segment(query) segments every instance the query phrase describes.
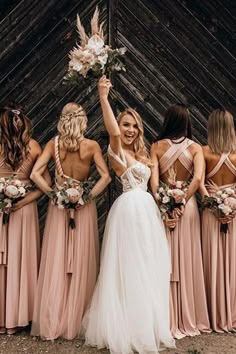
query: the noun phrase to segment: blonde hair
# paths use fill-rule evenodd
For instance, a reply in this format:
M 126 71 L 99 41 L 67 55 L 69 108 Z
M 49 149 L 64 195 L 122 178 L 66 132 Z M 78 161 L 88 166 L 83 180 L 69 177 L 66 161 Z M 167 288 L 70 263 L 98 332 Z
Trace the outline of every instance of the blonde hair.
M 233 117 L 230 112 L 217 109 L 210 113 L 208 120 L 208 144 L 212 152 L 220 154 L 225 153 L 236 152 L 236 139 L 234 123 Z
M 81 105 L 76 103 L 72 102 L 65 105 L 62 110 L 60 118 L 57 125 L 60 141 L 61 146 L 65 148 L 66 150 L 71 151 L 77 151 L 79 148 L 79 141 L 83 138 L 83 134 L 87 127 L 87 118 L 86 114 Z
M 134 147 L 135 159 L 140 160 L 148 165 L 151 165 L 151 161 L 147 152 L 147 151 L 144 140 L 144 131 L 142 119 L 138 112 L 131 108 L 127 108 L 117 116 L 117 121 L 119 125 L 122 119 L 125 115 L 131 115 L 134 119 L 137 125 L 139 132 L 138 136 L 137 137 L 134 142 Z

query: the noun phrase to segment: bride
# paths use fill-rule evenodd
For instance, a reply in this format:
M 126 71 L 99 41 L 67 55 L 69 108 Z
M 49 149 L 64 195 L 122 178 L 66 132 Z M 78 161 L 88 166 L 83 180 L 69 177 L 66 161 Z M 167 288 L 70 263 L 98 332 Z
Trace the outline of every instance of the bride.
M 169 302 L 170 262 L 167 241 L 159 210 L 152 197 L 147 191 L 147 184 L 150 177 L 150 170 L 151 162 L 148 158 L 143 138 L 143 127 L 141 118 L 137 112 L 130 108 L 121 113 L 116 121 L 108 100 L 108 96 L 111 83 L 106 77 L 102 77 L 99 82 L 99 93 L 105 125 L 110 137 L 110 145 L 108 149 L 108 154 L 112 167 L 121 180 L 123 187 L 123 193 L 114 203 L 108 215 L 102 248 L 100 273 L 90 307 L 83 320 L 83 329 L 85 337 L 85 344 L 95 346 L 99 348 L 107 347 L 112 353 L 127 354 L 135 351 L 139 353 L 158 353 L 162 346 L 167 347 L 174 347 L 175 345 L 169 329 Z

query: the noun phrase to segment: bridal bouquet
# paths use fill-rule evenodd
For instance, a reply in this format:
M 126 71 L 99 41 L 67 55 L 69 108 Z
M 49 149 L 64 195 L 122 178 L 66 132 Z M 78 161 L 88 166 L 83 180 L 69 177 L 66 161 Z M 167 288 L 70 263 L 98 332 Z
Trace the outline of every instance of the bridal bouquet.
M 214 195 L 208 196 L 204 196 L 202 203 L 203 208 L 207 208 L 217 217 L 223 217 L 231 215 L 236 212 L 236 191 L 232 188 L 229 187 L 221 190 L 218 190 Z M 228 224 L 222 224 L 221 222 L 220 231 L 226 234 L 228 230 Z
M 9 177 L 5 178 L 0 178 L 0 213 L 3 213 L 3 224 L 7 224 L 9 221 L 9 217 L 11 210 L 15 203 L 24 198 L 29 191 L 33 189 L 33 184 L 31 183 L 26 184 L 23 182 L 19 180 L 14 178 L 14 176 Z
M 99 24 L 99 11 L 97 7 L 91 21 L 91 35 L 87 36 L 84 28 L 81 23 L 79 15 L 77 15 L 77 27 L 80 38 L 80 44 L 75 47 L 70 51 L 69 56 L 70 59 L 68 71 L 64 79 L 69 82 L 77 84 L 80 77 L 87 79 L 92 79 L 101 77 L 103 75 L 108 75 L 113 72 L 118 71 L 125 71 L 124 61 L 123 57 L 126 51 L 125 47 L 113 49 L 104 43 L 103 23 Z
M 161 181 L 159 189 L 156 195 L 160 209 L 161 214 L 163 219 L 164 219 L 168 216 L 169 218 L 173 218 L 172 214 L 175 208 L 181 208 L 181 206 L 185 206 L 186 202 L 186 196 L 188 188 L 189 182 L 181 181 L 173 181 L 168 185 L 162 182 Z
M 67 178 L 62 185 L 56 185 L 53 191 L 48 193 L 48 196 L 52 199 L 52 204 L 57 206 L 60 210 L 67 209 L 69 212 L 70 217 L 69 220 L 69 225 L 73 230 L 76 226 L 75 224 L 74 211 L 79 209 L 86 203 L 91 201 L 89 194 L 94 184 L 92 181 L 88 180 L 80 183 L 76 182 L 71 178 Z

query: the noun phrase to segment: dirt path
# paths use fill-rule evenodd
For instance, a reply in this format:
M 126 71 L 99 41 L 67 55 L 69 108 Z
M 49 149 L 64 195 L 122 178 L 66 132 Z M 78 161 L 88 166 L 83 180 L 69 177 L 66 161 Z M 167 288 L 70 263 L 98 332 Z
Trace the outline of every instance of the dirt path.
M 22 332 L 13 336 L 0 335 L 0 354 L 14 354 L 18 353 L 33 354 L 45 353 L 58 354 L 68 354 L 66 353 L 75 354 L 79 353 L 82 354 L 108 354 L 108 350 L 99 350 L 83 346 L 83 341 L 77 339 L 72 341 L 68 341 L 59 339 L 53 342 L 49 341 L 44 341 L 34 337 L 30 337 L 29 332 Z M 161 354 L 184 354 L 182 353 L 191 354 L 236 354 L 236 334 L 212 334 L 208 335 L 203 335 L 195 337 L 190 337 L 177 341 L 177 350 L 169 350 L 161 352 Z

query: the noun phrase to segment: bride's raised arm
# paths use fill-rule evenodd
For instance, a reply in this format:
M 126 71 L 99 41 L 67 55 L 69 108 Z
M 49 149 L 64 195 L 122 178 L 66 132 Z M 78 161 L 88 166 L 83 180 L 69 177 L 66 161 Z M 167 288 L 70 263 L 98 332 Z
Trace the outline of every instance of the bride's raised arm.
M 99 81 L 98 85 L 98 89 L 100 100 L 103 116 L 105 126 L 110 138 L 110 144 L 111 148 L 115 154 L 119 155 L 120 150 L 121 146 L 120 131 L 119 127 L 113 112 L 108 99 L 109 92 L 112 85 L 111 84 L 110 80 L 103 76 Z

